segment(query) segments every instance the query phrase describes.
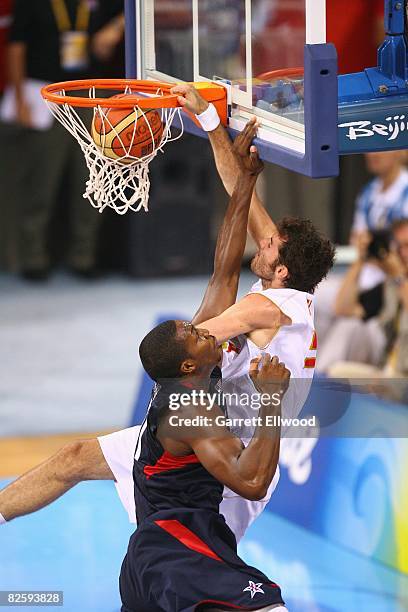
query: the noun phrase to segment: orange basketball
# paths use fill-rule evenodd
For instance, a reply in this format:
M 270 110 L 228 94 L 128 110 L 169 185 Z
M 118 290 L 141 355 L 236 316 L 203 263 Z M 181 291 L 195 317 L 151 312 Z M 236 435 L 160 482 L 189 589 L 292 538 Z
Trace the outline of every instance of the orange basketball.
M 133 157 L 141 158 L 152 153 L 161 143 L 163 132 L 163 126 L 160 113 L 156 110 L 149 109 L 144 111 L 133 108 L 131 109 L 97 108 L 92 123 L 92 137 L 99 150 L 108 158 L 130 164 L 134 160 L 128 157 L 121 159 L 127 154 Z M 125 94 L 113 96 L 113 98 L 125 97 L 132 97 Z

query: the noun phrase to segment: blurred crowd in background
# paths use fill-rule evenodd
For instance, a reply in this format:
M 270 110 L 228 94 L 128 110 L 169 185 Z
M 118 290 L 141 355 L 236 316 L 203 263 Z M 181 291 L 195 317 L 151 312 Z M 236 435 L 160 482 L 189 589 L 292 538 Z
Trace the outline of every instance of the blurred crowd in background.
M 87 169 L 80 149 L 68 133 L 54 120 L 38 94 L 40 87 L 46 83 L 93 77 L 105 78 L 124 73 L 124 21 L 122 0 L 36 0 L 32 2 L 21 0 L 1 0 L 3 26 L 2 49 L 3 101 L 0 109 L 1 131 L 0 177 L 3 200 L 2 215 L 9 232 L 2 232 L 4 266 L 17 269 L 26 279 L 43 280 L 48 277 L 52 264 L 50 240 L 52 219 L 61 200 L 67 213 L 65 225 L 69 228 L 65 262 L 74 273 L 92 277 L 96 269 L 98 241 L 101 217 L 85 204 L 82 195 L 87 177 Z
M 118 219 L 110 210 L 100 216 L 82 197 L 87 171 L 79 146 L 37 101 L 40 84 L 89 77 L 120 77 L 124 75 L 124 0 L 0 0 L 0 271 L 18 274 L 32 282 L 45 282 L 54 270 L 62 267 L 87 280 L 114 269 L 138 277 L 199 274 L 208 272 L 216 230 L 226 201 L 208 150 L 188 135 L 151 166 L 152 187 L 149 218 L 133 214 Z M 352 264 L 327 282 L 318 293 L 320 336 L 319 371 L 336 376 L 405 377 L 408 373 L 408 177 L 406 151 L 342 158 L 340 178 L 315 181 L 268 164 L 260 185 L 266 205 L 275 219 L 290 214 L 308 217 L 338 244 L 354 244 L 356 255 Z M 259 74 L 272 69 L 301 65 L 305 29 L 303 0 L 253 0 L 253 74 Z M 344 11 L 344 0 L 328 1 L 328 40 L 338 47 L 340 73 L 354 72 L 376 63 L 376 49 L 384 37 L 383 0 L 352 0 Z M 239 66 L 243 53 L 240 26 L 244 2 L 229 0 L 219 2 L 200 0 L 200 10 L 209 17 L 202 19 L 203 61 L 225 62 Z M 191 68 L 191 3 L 187 0 L 155 0 L 156 56 L 183 78 Z M 150 251 L 153 238 L 162 245 L 159 253 Z M 83 50 L 72 55 L 72 45 Z M 203 262 L 202 252 L 208 252 L 208 261 Z

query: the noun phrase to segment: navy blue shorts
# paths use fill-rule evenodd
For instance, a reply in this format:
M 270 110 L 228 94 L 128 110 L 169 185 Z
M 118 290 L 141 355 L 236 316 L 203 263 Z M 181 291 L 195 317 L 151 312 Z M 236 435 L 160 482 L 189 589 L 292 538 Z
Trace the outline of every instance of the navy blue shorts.
M 120 580 L 120 590 L 123 604 L 121 612 L 197 612 L 212 607 L 228 610 L 257 610 L 269 605 L 279 604 L 284 605 L 279 587 L 260 571 L 247 565 L 237 555 L 235 537 L 221 514 L 191 509 L 179 511 L 169 510 L 158 512 L 144 520 L 130 539 L 128 550 L 122 565 Z

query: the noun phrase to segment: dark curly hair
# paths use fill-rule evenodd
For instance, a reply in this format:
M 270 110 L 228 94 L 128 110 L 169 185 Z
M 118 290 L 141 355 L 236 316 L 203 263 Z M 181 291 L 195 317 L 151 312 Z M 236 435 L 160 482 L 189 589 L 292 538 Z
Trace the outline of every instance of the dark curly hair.
M 279 249 L 279 264 L 286 266 L 288 270 L 288 276 L 285 282 L 286 287 L 310 293 L 314 293 L 315 288 L 328 273 L 334 264 L 335 246 L 315 228 L 310 220 L 285 216 L 277 225 L 279 236 L 283 242 Z

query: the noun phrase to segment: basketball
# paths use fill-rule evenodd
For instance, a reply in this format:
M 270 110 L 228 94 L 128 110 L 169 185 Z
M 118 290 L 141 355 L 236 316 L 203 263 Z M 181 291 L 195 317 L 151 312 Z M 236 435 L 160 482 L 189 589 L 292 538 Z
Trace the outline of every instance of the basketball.
M 135 108 L 129 109 L 107 109 L 97 108 L 92 123 L 92 138 L 102 154 L 111 159 L 120 161 L 124 163 L 132 163 L 133 158 L 142 158 L 152 153 L 160 144 L 163 134 L 163 125 L 160 113 L 155 110 L 149 109 L 143 112 Z M 127 93 L 113 96 L 115 98 L 128 97 Z

